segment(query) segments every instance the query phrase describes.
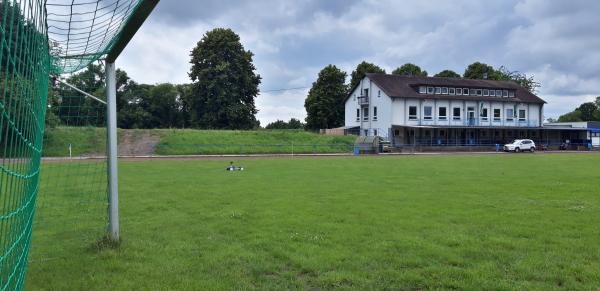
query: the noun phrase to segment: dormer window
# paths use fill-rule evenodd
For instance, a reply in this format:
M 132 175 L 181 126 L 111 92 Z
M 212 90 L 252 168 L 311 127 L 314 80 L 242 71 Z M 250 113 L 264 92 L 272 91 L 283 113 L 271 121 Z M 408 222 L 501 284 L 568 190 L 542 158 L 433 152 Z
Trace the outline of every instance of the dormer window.
M 449 88 L 448 91 L 449 89 L 448 94 L 451 95 L 455 95 L 456 93 L 455 92 L 455 88 Z
M 462 95 L 463 93 L 463 89 L 461 88 L 456 88 L 456 95 Z
M 447 87 L 443 87 L 441 91 L 441 94 L 446 94 L 447 96 L 448 92 L 448 88 Z
M 425 94 L 427 90 L 426 86 L 420 86 L 419 89 L 419 93 L 421 94 Z
M 487 89 L 483 89 L 483 96 L 489 96 L 489 90 Z
M 471 96 L 475 96 L 477 92 L 477 90 L 475 89 L 469 89 L 469 93 Z
M 511 91 L 513 90 L 509 91 L 509 97 L 512 97 L 510 98 L 515 97 L 515 91 Z
M 469 89 L 467 88 L 463 88 L 463 95 L 469 95 Z
M 482 96 L 482 89 L 477 89 L 477 93 L 476 91 L 477 95 L 478 96 Z
M 508 90 L 503 90 L 503 97 L 508 97 Z
M 434 94 L 434 87 L 427 87 L 427 94 Z
M 441 87 L 435 87 L 435 94 L 441 94 Z
M 502 90 L 495 90 L 497 98 L 498 97 L 502 97 Z
M 494 97 L 495 95 L 495 90 L 489 90 L 489 96 Z

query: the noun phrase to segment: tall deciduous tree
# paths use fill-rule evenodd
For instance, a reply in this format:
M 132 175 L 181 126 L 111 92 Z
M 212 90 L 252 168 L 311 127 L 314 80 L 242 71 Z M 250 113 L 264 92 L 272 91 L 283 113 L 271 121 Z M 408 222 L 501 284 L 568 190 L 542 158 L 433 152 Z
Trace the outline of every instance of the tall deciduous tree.
M 257 111 L 254 101 L 259 92 L 260 77 L 255 71 L 255 67 L 252 62 L 253 53 L 244 49 L 239 36 L 230 29 L 218 28 L 206 33 L 191 53 L 191 62 L 192 66 L 189 75 L 193 82 L 193 86 L 190 100 L 190 110 L 192 125 L 196 127 L 207 128 L 234 129 L 251 129 L 257 127 L 259 124 L 255 116 Z
M 342 126 L 344 122 L 344 102 L 347 95 L 347 87 L 345 83 L 346 73 L 342 71 L 333 65 L 329 65 L 321 70 L 319 74 L 316 82 L 314 82 L 305 101 L 305 108 L 307 112 L 306 123 L 306 128 L 311 129 L 332 128 Z
M 457 78 L 461 78 L 461 76 L 457 73 L 451 70 L 444 70 L 434 75 L 434 77 L 440 77 Z
M 421 76 L 425 77 L 429 75 L 428 74 L 427 71 L 423 70 L 418 66 L 414 64 L 410 63 L 406 63 L 393 71 L 392 74 L 407 76 Z
M 354 88 L 360 81 L 364 76 L 365 74 L 370 73 L 386 73 L 385 70 L 374 64 L 363 61 L 356 68 L 351 74 L 351 79 L 349 89 Z

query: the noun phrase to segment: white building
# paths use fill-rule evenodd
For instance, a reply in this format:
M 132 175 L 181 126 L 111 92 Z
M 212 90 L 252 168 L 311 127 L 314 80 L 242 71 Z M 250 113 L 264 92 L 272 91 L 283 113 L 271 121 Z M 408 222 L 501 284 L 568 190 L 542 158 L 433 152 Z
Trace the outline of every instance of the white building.
M 426 144 L 433 145 L 456 144 L 491 144 L 500 143 L 517 138 L 530 138 L 540 140 L 544 139 L 543 122 L 543 107 L 546 102 L 519 85 L 510 81 L 475 80 L 467 79 L 405 76 L 382 74 L 366 74 L 359 84 L 352 89 L 345 103 L 345 127 L 359 130 L 360 135 L 378 135 L 389 139 L 394 144 Z

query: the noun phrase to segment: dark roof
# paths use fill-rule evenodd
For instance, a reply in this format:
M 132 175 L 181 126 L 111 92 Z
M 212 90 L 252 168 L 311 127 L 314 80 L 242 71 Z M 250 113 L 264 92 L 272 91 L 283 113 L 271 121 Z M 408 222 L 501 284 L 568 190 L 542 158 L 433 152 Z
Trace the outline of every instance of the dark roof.
M 407 76 L 384 74 L 369 73 L 365 75 L 372 81 L 390 97 L 418 98 L 429 99 L 480 100 L 506 102 L 539 103 L 546 103 L 546 102 L 523 87 L 512 81 L 505 81 L 483 80 L 452 78 Z M 419 86 L 449 87 L 481 89 L 500 89 L 515 90 L 515 98 L 481 96 L 456 95 L 422 94 L 418 92 Z M 354 92 L 357 84 L 350 92 Z

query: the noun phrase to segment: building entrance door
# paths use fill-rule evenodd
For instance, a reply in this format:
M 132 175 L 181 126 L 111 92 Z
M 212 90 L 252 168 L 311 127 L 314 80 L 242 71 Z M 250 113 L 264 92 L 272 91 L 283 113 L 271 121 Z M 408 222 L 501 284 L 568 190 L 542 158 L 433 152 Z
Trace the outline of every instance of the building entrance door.
M 470 126 L 474 126 L 475 124 L 475 112 L 473 107 L 468 107 L 467 115 L 467 119 Z

